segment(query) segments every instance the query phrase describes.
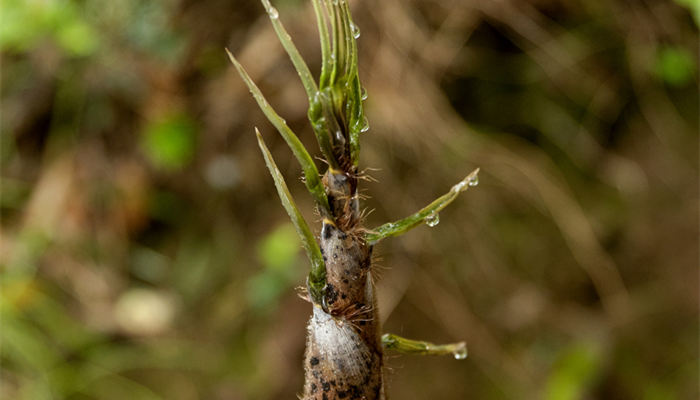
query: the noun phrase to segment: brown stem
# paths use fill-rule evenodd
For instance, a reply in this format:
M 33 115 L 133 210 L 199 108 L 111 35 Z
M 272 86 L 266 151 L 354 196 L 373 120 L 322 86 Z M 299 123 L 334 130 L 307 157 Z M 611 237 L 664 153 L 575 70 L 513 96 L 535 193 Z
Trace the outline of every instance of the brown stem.
M 324 178 L 332 208 L 337 224 L 329 219 L 324 219 L 319 242 L 326 267 L 327 286 L 324 305 L 314 304 L 313 313 L 308 325 L 307 347 L 304 364 L 305 372 L 304 400 L 358 399 L 375 400 L 385 399 L 383 373 L 383 355 L 379 335 L 380 330 L 375 297 L 375 291 L 371 271 L 371 246 L 364 240 L 359 228 L 359 217 L 355 203 L 356 182 L 346 175 L 344 180 L 340 171 L 329 171 Z

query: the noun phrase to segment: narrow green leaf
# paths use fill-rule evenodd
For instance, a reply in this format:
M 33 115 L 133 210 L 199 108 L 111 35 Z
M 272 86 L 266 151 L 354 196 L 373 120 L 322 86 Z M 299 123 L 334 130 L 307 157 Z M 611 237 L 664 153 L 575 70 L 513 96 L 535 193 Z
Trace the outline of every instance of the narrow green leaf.
M 345 0 L 341 0 L 337 2 L 337 12 L 340 17 L 340 21 L 342 25 L 343 49 L 345 55 L 343 58 L 345 63 L 343 72 L 347 82 L 351 77 L 351 70 L 352 46 L 354 42 L 353 36 L 350 25 L 349 9 Z
M 370 231 L 365 238 L 370 244 L 374 244 L 387 237 L 397 236 L 402 234 L 424 222 L 428 224 L 436 224 L 439 219 L 438 213 L 453 201 L 461 192 L 465 191 L 470 187 L 478 185 L 478 176 L 479 168 L 477 168 L 461 181 L 452 187 L 450 191 L 416 213 L 399 221 L 384 224 Z
M 313 6 L 317 21 L 321 46 L 322 58 L 322 62 L 321 73 L 319 81 L 319 85 L 322 89 L 327 86 L 330 78 L 330 69 L 332 68 L 331 61 L 330 35 L 328 29 L 328 23 L 324 4 L 322 4 L 322 0 L 313 0 Z
M 332 43 L 332 49 L 333 53 L 332 62 L 332 68 L 330 80 L 330 85 L 333 85 L 337 80 L 340 72 L 339 70 L 342 65 L 342 58 L 344 54 L 341 50 L 340 46 L 342 41 L 340 37 L 342 29 L 337 11 L 335 5 L 329 0 L 324 0 L 329 12 L 329 18 L 331 22 L 331 28 L 333 32 Z
M 359 79 L 359 74 L 357 60 L 358 60 L 357 37 L 359 37 L 359 30 L 354 24 L 351 17 L 348 1 L 344 1 L 340 3 L 345 31 L 347 58 L 346 75 L 344 81 L 346 86 L 345 90 L 346 96 L 346 116 L 348 120 L 348 130 L 350 157 L 353 165 L 357 166 L 359 162 L 360 143 L 359 140 L 360 133 L 365 132 L 368 128 L 362 105 L 362 90 Z
M 226 51 L 231 61 L 236 68 L 248 87 L 259 106 L 268 119 L 275 127 L 284 139 L 301 165 L 304 175 L 305 185 L 315 200 L 323 215 L 330 215 L 330 210 L 327 197 L 323 186 L 320 180 L 318 170 L 311 157 L 299 139 L 280 116 L 275 111 L 266 100 L 261 92 L 241 65 L 227 48 Z
M 294 226 L 302 242 L 304 248 L 311 263 L 311 270 L 309 274 L 309 279 L 310 293 L 313 301 L 317 304 L 323 304 L 323 288 L 325 287 L 326 271 L 324 260 L 317 242 L 307 223 L 297 208 L 285 182 L 284 178 L 275 163 L 270 152 L 266 146 L 258 129 L 255 129 L 259 146 L 263 154 L 268 169 L 274 181 L 277 191 L 282 203 Z
M 289 56 L 299 76 L 306 91 L 310 102 L 312 101 L 313 96 L 319 91 L 307 65 L 280 20 L 278 11 L 271 4 L 269 0 L 261 0 L 272 23 L 274 29 L 282 45 Z
M 430 355 L 453 355 L 456 359 L 461 360 L 467 357 L 467 350 L 466 343 L 462 342 L 447 344 L 436 344 L 425 341 L 419 341 L 404 338 L 394 334 L 387 334 L 382 335 L 382 344 L 385 349 L 390 349 L 405 354 Z
M 345 16 L 347 20 L 349 32 L 348 34 L 349 48 L 349 52 L 350 58 L 348 63 L 350 68 L 349 79 L 357 76 L 358 68 L 358 60 L 357 39 L 359 36 L 359 28 L 355 26 L 353 21 L 351 15 L 348 2 L 346 0 L 343 4 L 343 11 Z

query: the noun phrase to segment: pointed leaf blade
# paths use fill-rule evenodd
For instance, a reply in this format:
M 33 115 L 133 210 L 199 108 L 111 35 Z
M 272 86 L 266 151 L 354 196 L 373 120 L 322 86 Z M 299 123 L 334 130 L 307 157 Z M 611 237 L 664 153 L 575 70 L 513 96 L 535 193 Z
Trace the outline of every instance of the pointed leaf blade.
M 318 89 L 308 67 L 288 33 L 281 22 L 279 16 L 277 9 L 272 6 L 269 0 L 261 0 L 272 23 L 274 29 L 281 43 L 291 60 L 301 80 L 310 102 L 318 91 Z
M 461 181 L 454 185 L 449 192 L 434 201 L 419 211 L 399 221 L 387 223 L 371 230 L 364 238 L 371 244 L 375 244 L 386 237 L 398 236 L 436 216 L 443 209 L 453 201 L 461 192 L 465 191 L 470 187 L 475 186 L 478 182 L 478 178 L 479 168 L 477 168 Z
M 330 214 L 327 196 L 320 179 L 318 170 L 310 155 L 296 135 L 288 126 L 284 120 L 275 111 L 267 101 L 260 90 L 255 84 L 242 66 L 227 48 L 226 51 L 231 61 L 248 87 L 259 106 L 268 119 L 278 131 L 284 139 L 301 165 L 304 174 L 305 184 L 307 188 L 314 198 L 322 214 L 326 215 Z
M 382 344 L 385 349 L 390 349 L 405 354 L 430 355 L 453 355 L 455 359 L 460 360 L 466 359 L 468 354 L 465 342 L 461 342 L 446 344 L 436 344 L 429 342 L 409 339 L 393 334 L 387 333 L 381 336 Z
M 267 167 L 272 177 L 282 204 L 290 218 L 302 242 L 304 248 L 311 263 L 311 270 L 309 274 L 309 279 L 310 293 L 313 301 L 317 304 L 322 304 L 323 300 L 323 288 L 325 287 L 326 271 L 324 260 L 317 242 L 307 223 L 299 211 L 290 193 L 283 176 L 276 165 L 272 156 L 264 142 L 259 130 L 256 127 L 256 136 Z

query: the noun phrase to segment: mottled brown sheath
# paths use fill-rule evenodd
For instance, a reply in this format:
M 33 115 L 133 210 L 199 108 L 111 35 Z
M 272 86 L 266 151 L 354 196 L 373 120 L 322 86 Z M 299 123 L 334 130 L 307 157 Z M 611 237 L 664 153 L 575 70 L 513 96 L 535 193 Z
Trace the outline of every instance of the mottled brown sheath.
M 382 348 L 379 338 L 379 327 L 374 286 L 371 273 L 371 248 L 362 238 L 356 193 L 356 180 L 353 176 L 340 171 L 328 171 L 323 180 L 337 225 L 328 219 L 324 220 L 320 238 L 321 251 L 326 265 L 327 281 L 325 311 L 323 305 L 314 305 L 313 314 L 309 322 L 306 354 L 304 364 L 305 372 L 304 400 L 351 399 L 385 399 L 382 373 L 383 359 Z

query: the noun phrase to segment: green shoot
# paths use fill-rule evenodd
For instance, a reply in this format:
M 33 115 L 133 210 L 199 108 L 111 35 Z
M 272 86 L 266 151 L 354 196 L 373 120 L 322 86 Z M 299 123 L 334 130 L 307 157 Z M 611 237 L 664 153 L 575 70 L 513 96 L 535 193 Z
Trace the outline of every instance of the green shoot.
M 382 344 L 385 349 L 389 349 L 406 354 L 429 355 L 446 355 L 450 354 L 460 361 L 468 356 L 466 342 L 461 342 L 449 344 L 435 344 L 424 341 L 418 341 L 404 338 L 394 334 L 387 334 L 382 335 Z
M 478 175 L 479 169 L 477 168 L 461 181 L 452 187 L 450 191 L 416 213 L 399 221 L 387 223 L 369 231 L 365 238 L 372 245 L 387 237 L 398 236 L 419 225 L 425 222 L 430 225 L 434 225 L 438 219 L 438 213 L 453 201 L 461 192 L 466 191 L 469 187 L 478 185 Z
M 317 242 L 307 223 L 299 211 L 291 195 L 285 182 L 284 178 L 276 165 L 271 154 L 265 144 L 259 130 L 255 128 L 259 146 L 264 157 L 268 169 L 274 181 L 277 191 L 282 203 L 290 218 L 301 240 L 308 257 L 312 264 L 308 279 L 310 295 L 315 304 L 323 304 L 323 294 L 326 283 L 326 270 L 324 260 Z

